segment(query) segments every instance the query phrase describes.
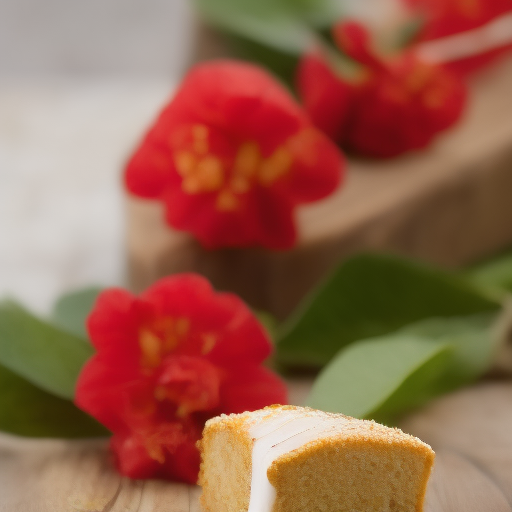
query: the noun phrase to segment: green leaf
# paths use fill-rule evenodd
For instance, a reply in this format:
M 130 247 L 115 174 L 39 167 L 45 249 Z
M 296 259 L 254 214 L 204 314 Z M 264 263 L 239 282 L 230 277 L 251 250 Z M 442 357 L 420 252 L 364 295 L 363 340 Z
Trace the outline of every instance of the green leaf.
M 254 314 L 258 320 L 264 327 L 268 333 L 271 339 L 274 340 L 277 329 L 278 323 L 276 318 L 271 314 L 265 311 L 259 310 L 254 310 Z
M 425 25 L 425 18 L 417 16 L 419 17 L 412 18 L 406 21 L 400 28 L 397 32 L 396 42 L 394 46 L 396 51 L 403 50 L 411 46 L 415 41 L 423 29 Z
M 408 324 L 432 317 L 448 317 L 469 315 L 498 310 L 499 303 L 489 298 L 469 283 L 451 274 L 395 257 L 374 254 L 357 256 L 343 263 L 327 281 L 305 299 L 298 309 L 283 326 L 277 344 L 277 359 L 283 365 L 318 367 L 324 365 L 342 348 L 358 340 L 388 334 Z
M 306 405 L 319 409 L 332 412 L 339 412 L 354 417 L 380 419 L 403 407 L 409 407 L 416 403 L 423 403 L 431 397 L 429 388 L 447 368 L 452 350 L 449 345 L 438 343 L 412 336 L 391 335 L 387 337 L 361 341 L 344 349 L 321 373 L 315 382 Z M 386 408 L 386 402 L 391 405 Z
M 88 338 L 86 327 L 86 320 L 93 307 L 96 300 L 103 288 L 97 287 L 89 287 L 84 289 L 71 292 L 66 294 L 59 298 L 54 307 L 51 319 L 57 326 L 84 339 Z
M 481 315 L 472 317 L 449 319 L 433 319 L 417 323 L 387 336 L 360 341 L 342 350 L 321 373 L 313 387 L 308 403 L 312 407 L 362 418 L 370 418 L 389 424 L 400 414 L 423 404 L 432 398 L 467 384 L 479 377 L 489 368 L 497 344 L 491 335 L 491 326 L 495 316 Z
M 110 433 L 92 418 L 80 410 L 71 402 L 47 393 L 4 367 L 0 365 L 0 430 L 12 434 L 21 436 L 67 438 L 92 437 L 106 436 Z
M 36 317 L 19 305 L 11 301 L 1 301 L 0 306 L 0 364 L 26 379 L 33 384 L 48 392 L 63 398 L 73 398 L 75 385 L 79 373 L 84 363 L 93 355 L 93 348 L 88 342 L 74 335 L 55 327 Z
M 403 334 L 409 334 L 448 344 L 453 348 L 452 358 L 450 367 L 438 384 L 440 392 L 446 392 L 472 382 L 486 372 L 492 364 L 499 346 L 500 338 L 493 333 L 493 327 L 497 314 L 485 314 L 461 318 L 439 319 L 429 319 L 406 327 L 399 332 Z
M 196 0 L 196 5 L 203 16 L 211 23 L 222 29 L 291 54 L 302 54 L 316 37 L 312 28 L 316 25 L 326 25 L 332 23 L 339 13 L 339 3 L 332 0 Z
M 507 293 L 512 292 L 512 254 L 508 254 L 484 263 L 469 271 L 468 276 L 476 285 L 489 290 L 499 297 Z
M 266 68 L 280 79 L 288 89 L 293 92 L 296 70 L 299 60 L 299 55 L 286 52 L 280 50 L 249 38 L 233 34 L 224 34 L 225 38 L 230 50 L 230 54 L 237 58 L 253 62 Z

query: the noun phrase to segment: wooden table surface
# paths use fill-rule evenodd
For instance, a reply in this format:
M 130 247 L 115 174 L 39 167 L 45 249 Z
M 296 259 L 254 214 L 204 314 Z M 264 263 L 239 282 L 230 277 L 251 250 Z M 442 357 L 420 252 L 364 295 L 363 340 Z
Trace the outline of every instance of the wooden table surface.
M 439 399 L 403 421 L 400 427 L 430 443 L 436 452 L 435 469 L 428 488 L 425 512 L 512 512 L 512 381 L 500 382 L 486 382 Z M 198 496 L 200 488 L 160 481 L 131 481 L 118 475 L 112 467 L 103 441 L 85 441 L 77 442 L 24 440 L 3 436 L 0 440 L 0 512 L 199 512 Z M 292 402 L 299 403 L 309 387 L 306 382 L 291 384 Z

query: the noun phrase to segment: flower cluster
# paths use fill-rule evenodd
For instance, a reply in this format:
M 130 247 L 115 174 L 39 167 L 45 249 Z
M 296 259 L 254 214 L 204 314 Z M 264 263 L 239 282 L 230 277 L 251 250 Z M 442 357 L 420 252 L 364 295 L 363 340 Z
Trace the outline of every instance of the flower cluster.
M 318 200 L 332 193 L 340 183 L 344 166 L 342 155 L 335 145 L 312 125 L 303 111 L 283 88 L 263 70 L 253 65 L 234 61 L 215 61 L 196 66 L 186 77 L 176 95 L 165 108 L 127 165 L 125 178 L 128 191 L 140 197 L 159 200 L 165 204 L 167 221 L 174 228 L 191 232 L 208 248 L 259 245 L 273 249 L 287 249 L 295 244 L 297 236 L 293 212 L 297 205 Z
M 90 337 L 97 352 L 83 369 L 78 381 L 75 401 L 79 407 L 90 414 L 112 431 L 111 445 L 119 472 L 133 478 L 160 477 L 192 483 L 196 482 L 199 466 L 199 455 L 196 446 L 206 420 L 221 413 L 238 413 L 248 410 L 255 410 L 274 403 L 287 403 L 287 392 L 284 384 L 276 375 L 260 365 L 271 353 L 271 344 L 265 331 L 244 303 L 237 296 L 227 293 L 215 293 L 204 278 L 190 273 L 162 279 L 137 298 L 123 289 L 108 289 L 100 295 L 88 321 Z
M 353 76 L 346 76 L 338 72 L 320 52 L 310 53 L 303 58 L 298 73 L 298 87 L 306 109 L 316 125 L 343 147 L 354 152 L 376 157 L 392 157 L 407 151 L 426 147 L 438 133 L 454 124 L 460 117 L 466 101 L 466 88 L 458 77 L 441 67 L 429 64 L 421 59 L 411 50 L 388 56 L 380 55 L 373 50 L 369 34 L 360 24 L 353 22 L 342 22 L 334 27 L 333 36 L 338 48 L 359 64 Z

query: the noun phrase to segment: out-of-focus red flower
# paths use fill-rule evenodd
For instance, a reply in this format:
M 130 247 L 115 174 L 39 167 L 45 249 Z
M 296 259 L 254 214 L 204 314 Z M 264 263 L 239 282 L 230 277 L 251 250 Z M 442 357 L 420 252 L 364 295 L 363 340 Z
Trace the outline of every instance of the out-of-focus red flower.
M 417 57 L 413 51 L 407 51 L 387 57 L 381 56 L 372 50 L 369 33 L 359 24 L 354 22 L 343 22 L 335 27 L 333 33 L 336 42 L 342 51 L 360 64 L 359 74 L 351 78 L 336 73 L 319 53 L 306 55 L 303 59 L 298 71 L 298 88 L 307 110 L 314 122 L 344 148 L 366 155 L 378 157 L 392 157 L 410 150 L 425 148 L 440 131 L 449 127 L 459 119 L 466 101 L 466 88 L 459 78 L 441 67 L 428 64 Z
M 299 64 L 297 75 L 297 87 L 304 106 L 314 124 L 334 141 L 339 142 L 343 141 L 345 137 L 345 129 L 352 102 L 354 98 L 355 84 L 345 79 L 341 76 L 337 76 L 323 57 L 320 52 L 310 52 L 303 57 Z
M 271 353 L 271 344 L 265 331 L 245 304 L 234 294 L 214 292 L 207 280 L 197 275 L 184 274 L 163 279 L 137 297 L 121 289 L 107 290 L 100 295 L 88 321 L 89 334 L 97 352 L 83 369 L 78 381 L 75 401 L 77 405 L 97 419 L 113 432 L 111 444 L 119 472 L 133 478 L 159 477 L 192 483 L 196 482 L 199 466 L 199 455 L 195 444 L 200 437 L 206 419 L 222 413 L 237 413 L 287 401 L 287 390 L 279 377 L 260 365 Z
M 422 39 L 434 39 L 470 30 L 485 24 L 502 14 L 512 11 L 512 4 L 511 0 L 405 0 L 408 5 L 417 12 L 425 17 L 425 24 L 422 29 Z
M 428 49 L 437 52 L 436 61 L 445 62 L 454 70 L 465 73 L 472 71 L 486 64 L 495 57 L 512 49 L 512 17 L 507 21 L 503 15 L 512 15 L 512 0 L 404 0 L 414 15 L 418 15 L 423 18 L 424 24 L 417 40 L 422 41 L 442 40 L 442 43 Z M 461 35 L 465 32 L 465 38 L 453 38 L 446 36 Z
M 315 127 L 283 87 L 262 69 L 250 64 L 234 61 L 214 61 L 196 66 L 187 76 L 174 98 L 164 109 L 127 165 L 125 179 L 128 190 L 139 197 L 159 200 L 165 203 L 167 222 L 177 229 L 192 232 L 207 248 L 259 245 L 273 249 L 291 248 L 297 240 L 293 209 L 299 204 L 318 200 L 332 193 L 339 185 L 344 167 L 344 160 L 338 148 Z

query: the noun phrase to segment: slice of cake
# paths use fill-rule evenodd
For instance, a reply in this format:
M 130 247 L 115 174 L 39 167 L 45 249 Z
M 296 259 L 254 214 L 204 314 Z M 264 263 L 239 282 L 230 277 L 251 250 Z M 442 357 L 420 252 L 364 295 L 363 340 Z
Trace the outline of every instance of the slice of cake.
M 199 482 L 202 487 L 201 503 L 205 512 L 418 512 L 422 510 L 426 487 L 435 455 L 430 447 L 418 439 L 402 432 L 370 421 L 293 406 L 272 406 L 255 412 L 216 417 L 207 421 L 200 444 L 202 460 Z

